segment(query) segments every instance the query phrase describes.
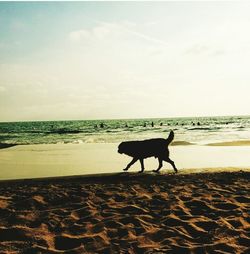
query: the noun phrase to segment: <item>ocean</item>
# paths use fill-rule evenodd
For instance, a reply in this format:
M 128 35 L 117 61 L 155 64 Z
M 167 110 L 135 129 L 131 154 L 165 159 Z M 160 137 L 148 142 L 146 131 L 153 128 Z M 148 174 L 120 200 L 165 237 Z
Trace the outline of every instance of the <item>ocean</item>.
M 175 134 L 174 145 L 204 145 L 229 141 L 238 142 L 246 140 L 250 140 L 250 116 L 228 116 L 224 117 L 196 117 L 174 118 L 134 119 L 108 120 L 84 120 L 62 121 L 45 121 L 23 122 L 0 122 L 0 143 L 9 144 L 38 144 L 95 143 L 117 143 L 130 140 L 141 140 L 149 138 L 166 138 L 172 129 Z

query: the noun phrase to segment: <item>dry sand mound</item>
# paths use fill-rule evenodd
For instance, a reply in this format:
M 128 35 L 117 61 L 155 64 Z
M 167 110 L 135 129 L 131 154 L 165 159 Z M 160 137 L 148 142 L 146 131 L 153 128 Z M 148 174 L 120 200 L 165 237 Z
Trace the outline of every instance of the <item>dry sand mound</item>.
M 0 253 L 219 253 L 250 253 L 250 193 L 249 172 L 241 172 L 227 173 L 208 173 L 183 175 L 121 174 L 103 177 L 50 179 L 37 181 L 1 182 L 0 187 Z

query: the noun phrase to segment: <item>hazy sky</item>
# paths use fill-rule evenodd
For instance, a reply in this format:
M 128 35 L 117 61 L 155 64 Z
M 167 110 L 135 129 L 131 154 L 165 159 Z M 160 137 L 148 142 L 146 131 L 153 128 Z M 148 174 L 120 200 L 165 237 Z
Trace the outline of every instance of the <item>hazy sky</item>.
M 125 118 L 189 116 L 226 115 L 250 115 L 250 2 L 214 2 L 76 2 L 72 3 L 52 2 L 0 3 L 0 121 L 80 119 Z

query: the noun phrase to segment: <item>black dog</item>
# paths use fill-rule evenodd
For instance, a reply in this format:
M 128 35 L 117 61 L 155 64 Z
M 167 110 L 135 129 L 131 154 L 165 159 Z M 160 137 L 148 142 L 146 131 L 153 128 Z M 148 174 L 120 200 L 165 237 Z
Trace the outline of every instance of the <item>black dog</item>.
M 159 167 L 153 172 L 158 172 L 161 168 L 163 164 L 162 163 L 163 160 L 171 164 L 177 174 L 177 169 L 174 163 L 169 157 L 169 153 L 168 146 L 172 141 L 174 138 L 174 133 L 175 132 L 171 131 L 167 139 L 159 138 L 155 139 L 151 139 L 140 141 L 134 141 L 122 142 L 118 147 L 118 152 L 122 154 L 123 153 L 134 158 L 132 160 L 123 171 L 127 171 L 130 167 L 132 165 L 138 160 L 140 160 L 141 165 L 141 169 L 140 173 L 144 171 L 144 163 L 143 161 L 145 158 L 152 157 L 158 158 L 159 162 Z

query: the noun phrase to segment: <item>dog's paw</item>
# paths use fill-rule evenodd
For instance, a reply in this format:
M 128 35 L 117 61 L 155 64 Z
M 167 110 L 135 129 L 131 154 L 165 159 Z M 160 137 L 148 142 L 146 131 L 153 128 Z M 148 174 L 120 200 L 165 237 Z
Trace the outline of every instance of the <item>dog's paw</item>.
M 153 172 L 158 173 L 159 173 L 159 170 L 153 170 Z
M 128 171 L 128 169 L 126 168 L 124 168 L 123 171 Z

